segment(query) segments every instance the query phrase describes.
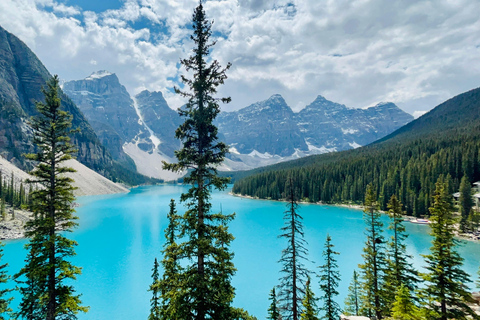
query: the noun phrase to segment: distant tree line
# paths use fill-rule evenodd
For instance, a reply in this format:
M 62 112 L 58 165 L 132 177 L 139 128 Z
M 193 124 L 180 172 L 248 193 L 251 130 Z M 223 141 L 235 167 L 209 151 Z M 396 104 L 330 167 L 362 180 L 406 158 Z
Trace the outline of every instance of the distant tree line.
M 418 216 L 428 216 L 437 179 L 443 174 L 448 180 L 449 192 L 459 191 L 461 178 L 466 177 L 471 183 L 480 180 L 479 152 L 480 148 L 480 130 L 478 125 L 470 125 L 460 129 L 450 130 L 444 133 L 440 131 L 421 137 L 412 137 L 402 142 L 394 140 L 368 146 L 362 149 L 307 158 L 298 162 L 276 165 L 273 170 L 261 172 L 236 181 L 233 188 L 233 193 L 274 200 L 285 199 L 287 192 L 285 188 L 287 177 L 292 176 L 302 200 L 310 202 L 337 203 L 354 203 L 361 204 L 365 200 L 364 195 L 367 185 L 371 184 L 381 210 L 387 210 L 387 202 L 393 194 L 402 203 L 407 214 Z
M 13 173 L 8 177 L 5 176 L 1 170 L 0 171 L 0 218 L 5 219 L 6 209 L 7 204 L 12 207 L 17 209 L 31 205 L 31 199 L 29 195 L 31 187 L 25 188 L 23 182 L 17 183 Z

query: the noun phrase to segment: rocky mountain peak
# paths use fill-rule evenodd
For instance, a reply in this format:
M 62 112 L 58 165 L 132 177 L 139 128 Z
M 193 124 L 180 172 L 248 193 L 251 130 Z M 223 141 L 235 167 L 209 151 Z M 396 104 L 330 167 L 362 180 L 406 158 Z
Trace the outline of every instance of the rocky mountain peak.
M 99 71 L 94 72 L 89 76 L 84 79 L 87 80 L 93 80 L 103 78 L 109 76 L 116 76 L 115 74 L 105 70 L 101 70 Z M 118 78 L 117 79 L 118 81 Z

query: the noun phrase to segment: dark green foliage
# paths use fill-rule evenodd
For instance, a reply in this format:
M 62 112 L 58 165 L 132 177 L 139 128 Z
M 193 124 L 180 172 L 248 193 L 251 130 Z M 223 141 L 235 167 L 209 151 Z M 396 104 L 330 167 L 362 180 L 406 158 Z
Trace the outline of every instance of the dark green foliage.
M 308 276 L 308 272 L 302 261 L 306 261 L 307 251 L 302 222 L 303 218 L 298 213 L 298 204 L 294 190 L 293 181 L 289 179 L 289 191 L 287 209 L 284 214 L 284 225 L 281 229 L 283 233 L 278 237 L 287 239 L 287 247 L 282 251 L 282 255 L 279 261 L 282 265 L 281 273 L 284 275 L 280 278 L 279 293 L 279 302 L 283 320 L 298 320 L 300 316 L 302 307 L 302 301 L 305 294 L 305 284 Z
M 421 320 L 422 318 L 420 314 L 420 311 L 413 301 L 410 290 L 405 286 L 402 283 L 398 288 L 395 295 L 395 299 L 392 306 L 391 312 L 392 316 L 388 319 L 395 320 Z
M 157 284 L 156 287 L 157 293 L 160 293 L 161 301 L 161 307 L 160 309 L 161 319 L 182 319 L 183 316 L 182 309 L 180 309 L 179 303 L 184 292 L 182 289 L 182 280 L 181 275 L 183 271 L 179 263 L 180 259 L 179 244 L 178 246 L 177 241 L 179 230 L 179 221 L 180 217 L 177 214 L 175 202 L 172 198 L 169 207 L 168 219 L 169 223 L 165 231 L 165 235 L 166 241 L 162 252 L 164 256 L 162 263 L 164 271 L 162 278 Z
M 362 256 L 365 262 L 359 266 L 362 272 L 362 314 L 370 317 L 375 316 L 379 319 L 383 318 L 384 305 L 383 296 L 383 289 L 386 265 L 385 248 L 384 246 L 385 242 L 382 232 L 383 224 L 380 219 L 380 214 L 378 210 L 378 205 L 372 185 L 368 185 L 365 196 L 364 211 L 364 219 L 367 226 L 366 233 L 367 240 L 364 247 Z
M 395 195 L 393 195 L 388 203 L 388 213 L 390 217 L 390 223 L 388 228 L 394 233 L 387 244 L 387 267 L 385 277 L 385 291 L 384 296 L 387 312 L 395 301 L 395 296 L 397 289 L 401 286 L 405 286 L 409 292 L 414 292 L 418 285 L 417 273 L 412 267 L 408 260 L 413 258 L 407 254 L 405 241 L 408 236 L 406 233 L 403 223 L 403 217 L 402 204 L 397 199 Z
M 23 295 L 18 316 L 28 319 L 76 319 L 77 312 L 86 312 L 88 308 L 81 306 L 79 295 L 75 295 L 75 291 L 72 282 L 81 270 L 66 259 L 75 255 L 74 248 L 78 243 L 65 237 L 64 232 L 71 232 L 77 225 L 72 204 L 74 199 L 73 192 L 72 179 L 63 175 L 74 170 L 60 165 L 71 158 L 71 154 L 75 151 L 68 136 L 71 132 L 71 115 L 61 109 L 59 94 L 58 76 L 54 76 L 47 84 L 47 88 L 42 90 L 45 96 L 45 103 L 37 103 L 37 108 L 39 115 L 31 120 L 31 125 L 34 131 L 34 142 L 38 148 L 38 153 L 26 155 L 29 159 L 38 163 L 36 168 L 31 172 L 34 178 L 30 183 L 37 183 L 45 187 L 32 192 L 33 203 L 32 208 L 35 215 L 34 219 L 26 223 L 26 235 L 31 241 L 25 246 L 29 253 L 29 258 L 26 264 L 15 277 L 19 283 L 25 285 L 20 289 Z M 65 231 L 60 234 L 59 229 Z
M 339 253 L 333 250 L 334 246 L 331 242 L 331 237 L 327 235 L 323 254 L 322 254 L 325 260 L 325 264 L 319 267 L 320 271 L 319 277 L 320 279 L 320 289 L 323 294 L 320 298 L 323 302 L 320 310 L 324 312 L 324 317 L 321 319 L 333 320 L 337 320 L 341 312 L 339 304 L 335 301 L 335 297 L 339 294 L 337 290 L 340 280 L 340 275 L 335 257 L 335 255 L 339 255 Z
M 459 194 L 460 192 L 459 203 L 459 211 L 461 215 L 460 228 L 462 232 L 466 232 L 468 228 L 468 218 L 473 206 L 472 193 L 471 185 L 469 180 L 467 176 L 463 176 L 461 180 Z
M 11 311 L 12 311 L 9 305 L 10 301 L 14 298 L 8 298 L 7 295 L 14 290 L 10 289 L 0 288 L 0 320 L 10 319 Z M 6 270 L 7 264 L 0 264 L 0 285 L 5 285 L 10 278 L 7 274 Z M 3 258 L 3 248 L 4 244 L 0 242 L 0 262 Z
M 3 199 L 4 202 L 14 208 L 20 208 L 23 206 L 27 206 L 29 202 L 29 194 L 25 190 L 24 186 L 22 182 L 19 184 L 15 182 L 15 178 L 13 173 L 12 173 L 8 182 L 6 178 L 4 181 L 2 172 L 0 169 L 0 199 Z
M 149 289 L 152 293 L 152 297 L 150 301 L 151 306 L 150 313 L 148 319 L 149 320 L 159 320 L 161 319 L 160 308 L 159 285 L 158 280 L 159 282 L 159 274 L 158 269 L 159 265 L 157 259 L 155 257 L 154 264 L 152 271 L 152 284 L 151 284 Z
M 218 86 L 223 84 L 230 64 L 222 69 L 217 61 L 206 62 L 214 42 L 210 42 L 211 24 L 206 18 L 201 2 L 195 10 L 193 16 L 193 34 L 191 38 L 194 43 L 193 54 L 188 58 L 180 61 L 186 70 L 193 73 L 193 80 L 182 75 L 182 80 L 190 91 L 181 91 L 176 88 L 176 92 L 187 98 L 188 102 L 178 112 L 185 120 L 176 131 L 176 136 L 183 144 L 182 149 L 174 152 L 178 161 L 174 164 L 164 163 L 164 168 L 174 171 L 190 170 L 182 182 L 192 185 L 187 193 L 181 194 L 181 201 L 185 203 L 188 209 L 179 221 L 180 237 L 186 241 L 179 245 L 184 268 L 181 275 L 181 284 L 185 293 L 178 302 L 178 309 L 185 313 L 184 319 L 226 319 L 235 317 L 235 310 L 230 306 L 234 296 L 234 289 L 230 281 L 236 270 L 232 262 L 233 253 L 229 251 L 230 242 L 235 238 L 228 232 L 227 225 L 235 216 L 211 212 L 211 189 L 216 188 L 222 190 L 226 188 L 228 179 L 217 176 L 217 166 L 222 163 L 228 150 L 227 146 L 218 140 L 218 130 L 212 123 L 220 111 L 219 101 L 229 102 L 231 98 L 213 98 Z
M 455 221 L 452 215 L 454 208 L 452 203 L 453 199 L 449 191 L 448 184 L 439 179 L 436 185 L 436 187 L 433 205 L 430 209 L 431 213 L 431 234 L 434 238 L 432 242 L 433 246 L 430 249 L 430 254 L 424 256 L 427 264 L 426 268 L 427 272 L 423 277 L 426 283 L 424 288 L 421 289 L 421 296 L 425 301 L 428 307 L 429 313 L 429 317 L 442 320 L 453 319 L 467 319 L 468 314 L 474 316 L 474 313 L 467 304 L 473 300 L 467 286 L 470 281 L 468 274 L 462 270 L 463 260 L 455 249 L 459 241 L 454 238 L 455 226 Z
M 359 316 L 360 308 L 361 307 L 360 303 L 361 285 L 358 278 L 357 272 L 354 269 L 353 277 L 351 282 L 348 288 L 348 294 L 345 300 L 344 314 L 347 315 Z
M 271 302 L 271 303 L 268 309 L 268 315 L 267 319 L 273 320 L 277 320 L 281 319 L 279 310 L 277 304 L 277 299 L 276 295 L 275 288 L 273 288 L 270 293 L 270 295 L 269 299 Z
M 304 298 L 302 302 L 303 310 L 300 316 L 300 320 L 318 320 L 317 313 L 318 313 L 317 308 L 315 295 L 311 289 L 311 284 L 310 277 L 308 277 L 305 289 L 305 294 Z
M 347 151 L 308 157 L 247 172 L 240 172 L 236 177 L 249 177 L 236 181 L 232 192 L 262 198 L 280 199 L 285 195 L 284 185 L 288 177 L 292 176 L 297 183 L 299 197 L 314 202 L 321 201 L 327 203 L 350 202 L 363 203 L 365 187 L 371 183 L 379 200 L 381 209 L 385 211 L 388 200 L 394 194 L 405 206 L 407 213 L 417 216 L 428 215 L 436 181 L 441 174 L 450 174 L 453 181 L 452 190 L 458 190 L 461 178 L 467 174 L 470 181 L 480 181 L 480 165 L 479 161 L 480 141 L 480 89 L 475 89 L 445 102 L 424 116 L 399 129 L 392 135 L 380 142 L 358 149 Z

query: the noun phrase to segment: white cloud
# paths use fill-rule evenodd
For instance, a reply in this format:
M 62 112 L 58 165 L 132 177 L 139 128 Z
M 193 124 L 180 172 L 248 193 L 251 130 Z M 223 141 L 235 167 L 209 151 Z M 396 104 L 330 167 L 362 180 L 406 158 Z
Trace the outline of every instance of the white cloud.
M 233 63 L 225 85 L 220 90 L 220 94 L 233 96 L 233 104 L 227 108 L 240 108 L 278 92 L 297 110 L 320 94 L 351 107 L 361 107 L 374 104 L 379 101 L 393 101 L 407 111 L 428 110 L 446 99 L 480 85 L 480 41 L 477 36 L 480 32 L 480 21 L 477 14 L 478 0 L 447 1 L 405 0 L 365 0 L 359 1 L 333 0 L 211 0 L 205 3 L 207 16 L 215 20 L 213 27 L 215 32 L 222 35 L 211 55 L 224 65 L 229 61 Z M 182 70 L 178 68 L 179 59 L 188 56 L 190 48 L 188 24 L 198 0 L 126 0 L 121 9 L 102 12 L 86 12 L 62 0 L 1 0 L 0 5 L 0 24 L 26 42 L 51 71 L 68 80 L 86 77 L 96 69 L 105 69 L 116 73 L 130 92 L 135 93 L 143 89 L 162 90 L 171 105 L 178 107 L 183 101 L 170 92 Z

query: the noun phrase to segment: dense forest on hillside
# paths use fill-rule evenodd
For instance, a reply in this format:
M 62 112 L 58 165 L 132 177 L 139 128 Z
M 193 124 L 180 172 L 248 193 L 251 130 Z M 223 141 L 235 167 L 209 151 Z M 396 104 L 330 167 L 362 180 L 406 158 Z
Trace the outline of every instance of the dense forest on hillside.
M 395 194 L 405 206 L 407 213 L 418 216 L 427 215 L 437 179 L 441 174 L 450 180 L 450 193 L 458 191 L 461 178 L 466 175 L 471 183 L 480 180 L 479 152 L 480 148 L 480 89 L 476 89 L 451 99 L 436 108 L 426 115 L 409 124 L 381 141 L 360 149 L 306 158 L 278 165 L 236 181 L 233 189 L 234 193 L 268 199 L 285 199 L 285 188 L 287 177 L 291 176 L 297 185 L 301 198 L 311 202 L 338 203 L 345 202 L 362 203 L 364 199 L 364 191 L 367 185 L 372 183 L 382 210 L 386 209 L 388 199 Z

